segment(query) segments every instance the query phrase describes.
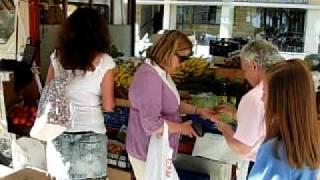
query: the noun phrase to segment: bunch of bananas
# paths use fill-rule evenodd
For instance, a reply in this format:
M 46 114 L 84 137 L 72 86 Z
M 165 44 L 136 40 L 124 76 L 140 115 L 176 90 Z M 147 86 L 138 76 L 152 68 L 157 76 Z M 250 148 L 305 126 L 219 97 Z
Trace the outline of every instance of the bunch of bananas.
M 131 83 L 133 76 L 132 72 L 128 71 L 127 68 L 123 67 L 124 66 L 119 66 L 117 70 L 117 72 L 115 76 L 115 82 L 116 88 L 123 87 L 121 88 L 128 89 Z
M 117 69 L 115 75 L 115 80 L 116 96 L 120 98 L 127 98 L 128 96 L 128 90 L 132 81 L 133 77 L 134 74 L 137 68 L 137 67 L 143 62 L 135 59 L 128 59 L 130 60 L 122 61 L 118 61 L 117 64 Z
M 207 60 L 200 57 L 201 58 L 195 58 L 195 57 L 191 59 L 181 64 L 181 65 L 173 75 L 172 75 L 174 80 L 177 82 L 182 82 L 188 77 L 199 77 L 212 74 L 212 70 L 207 68 L 211 65 L 207 62 Z

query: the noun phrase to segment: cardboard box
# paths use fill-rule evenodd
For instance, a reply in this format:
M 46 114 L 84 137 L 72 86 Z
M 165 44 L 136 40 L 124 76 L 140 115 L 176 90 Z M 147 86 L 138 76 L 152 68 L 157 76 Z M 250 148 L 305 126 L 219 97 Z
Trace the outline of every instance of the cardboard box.
M 17 171 L 14 171 L 10 174 L 3 177 L 0 177 L 1 180 L 51 180 L 51 179 L 46 172 L 38 169 L 29 168 L 25 168 Z
M 48 172 L 39 169 L 33 168 L 26 168 L 16 171 L 13 170 L 4 166 L 2 167 L 1 165 L 0 170 L 0 180 L 51 180 L 50 176 L 46 173 Z M 129 171 L 108 167 L 108 176 L 107 180 L 130 180 L 135 179 L 131 176 L 134 174 Z
M 119 169 L 115 168 L 108 167 L 108 176 L 110 180 L 131 180 L 131 172 L 129 171 Z

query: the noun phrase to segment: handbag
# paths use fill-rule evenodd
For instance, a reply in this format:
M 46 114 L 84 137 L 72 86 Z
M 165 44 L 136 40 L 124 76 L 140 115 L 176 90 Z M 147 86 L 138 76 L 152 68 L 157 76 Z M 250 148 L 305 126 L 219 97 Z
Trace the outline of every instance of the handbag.
M 51 80 L 46 87 L 42 90 L 35 122 L 30 132 L 30 136 L 37 139 L 45 141 L 50 141 L 54 139 L 61 134 L 70 127 L 72 117 L 74 112 L 75 112 L 72 104 L 67 96 L 66 91 L 67 86 L 71 79 L 71 75 L 66 71 L 63 71 L 60 75 Z

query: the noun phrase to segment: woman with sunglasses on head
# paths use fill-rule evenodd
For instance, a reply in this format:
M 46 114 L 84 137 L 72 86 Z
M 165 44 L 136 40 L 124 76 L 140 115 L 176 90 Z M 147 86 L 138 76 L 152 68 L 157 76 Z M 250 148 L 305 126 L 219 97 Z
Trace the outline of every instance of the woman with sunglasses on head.
M 192 121 L 182 122 L 180 118 L 180 113 L 195 114 L 199 114 L 205 117 L 210 118 L 212 114 L 210 110 L 203 108 L 198 108 L 180 101 L 180 97 L 175 85 L 171 78 L 170 74 L 174 73 L 183 61 L 187 60 L 192 50 L 192 44 L 186 35 L 178 31 L 172 30 L 163 35 L 151 49 L 145 62 L 137 70 L 129 90 L 130 110 L 128 132 L 126 143 L 127 151 L 137 180 L 142 180 L 144 177 L 146 156 L 151 135 L 156 134 L 161 134 L 163 130 L 163 125 L 165 121 L 168 125 L 169 131 L 169 139 L 170 145 L 176 153 L 180 134 L 186 135 L 192 137 L 197 135 L 192 127 Z
M 319 120 L 317 119 L 316 100 L 313 81 L 310 72 L 302 60 L 296 59 L 292 59 L 275 64 L 271 68 L 266 71 L 266 76 L 263 81 L 263 95 L 262 99 L 265 107 L 266 137 L 258 152 L 256 162 L 249 176 L 249 180 L 271 179 L 280 180 L 316 180 L 320 164 L 320 141 Z

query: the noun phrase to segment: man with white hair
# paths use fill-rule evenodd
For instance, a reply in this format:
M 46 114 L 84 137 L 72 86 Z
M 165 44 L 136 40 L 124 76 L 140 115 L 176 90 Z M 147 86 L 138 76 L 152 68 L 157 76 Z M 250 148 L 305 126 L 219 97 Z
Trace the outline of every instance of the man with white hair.
M 234 132 L 231 126 L 219 120 L 219 115 L 213 117 L 212 120 L 223 134 L 229 146 L 235 153 L 252 162 L 250 166 L 252 167 L 254 161 L 255 161 L 257 152 L 265 137 L 266 133 L 264 118 L 265 111 L 262 99 L 263 91 L 263 85 L 262 81 L 265 74 L 265 70 L 273 64 L 284 59 L 280 56 L 277 48 L 269 42 L 265 40 L 256 40 L 249 43 L 243 47 L 240 53 L 241 61 L 241 68 L 245 73 L 245 77 L 251 85 L 253 89 L 243 96 L 239 104 L 237 111 L 227 106 L 221 106 L 218 112 L 221 113 L 225 113 L 237 120 L 237 128 Z

